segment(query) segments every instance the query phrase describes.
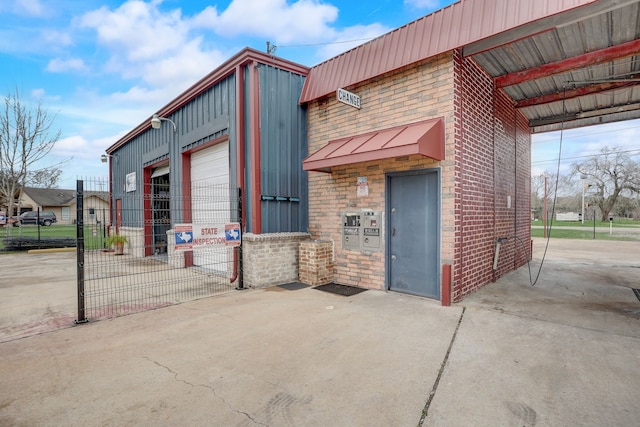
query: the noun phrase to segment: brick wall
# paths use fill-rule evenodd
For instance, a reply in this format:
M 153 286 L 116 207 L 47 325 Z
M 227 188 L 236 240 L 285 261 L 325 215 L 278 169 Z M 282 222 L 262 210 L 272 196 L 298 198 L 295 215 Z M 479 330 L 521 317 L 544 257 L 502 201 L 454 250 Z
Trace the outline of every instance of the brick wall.
M 518 239 L 524 242 L 524 246 L 529 251 L 530 231 L 530 199 L 529 195 L 530 159 L 530 134 L 527 121 L 513 106 L 508 97 L 502 92 L 494 89 L 492 80 L 471 60 L 463 58 L 458 50 L 454 56 L 457 77 L 455 90 L 457 99 L 456 114 L 460 137 L 456 142 L 459 159 L 459 184 L 457 197 L 460 202 L 460 213 L 457 223 L 460 231 L 456 251 L 456 262 L 454 267 L 453 300 L 458 301 L 465 295 L 521 265 L 527 260 Z M 507 238 L 501 248 L 498 269 L 494 272 L 493 264 L 497 238 Z
M 312 241 L 303 241 L 299 243 L 299 282 L 313 286 L 327 284 L 333 282 L 334 278 L 333 251 L 333 241 L 314 240 Z
M 301 241 L 308 240 L 310 236 L 306 233 L 281 233 L 259 234 L 246 233 L 242 235 L 243 243 L 243 278 L 245 287 L 259 288 L 295 282 L 298 280 L 299 271 L 298 267 L 299 245 Z
M 310 232 L 313 238 L 334 241 L 335 282 L 379 289 L 385 289 L 385 263 L 384 252 L 364 252 L 342 249 L 341 238 L 341 212 L 366 208 L 381 212 L 385 211 L 385 173 L 442 166 L 442 263 L 454 263 L 454 222 L 451 215 L 454 211 L 454 171 L 453 84 L 451 55 L 445 54 L 347 89 L 361 96 L 361 109 L 357 110 L 336 101 L 334 96 L 311 102 L 308 109 L 309 125 L 309 153 L 313 153 L 331 140 L 342 137 L 438 117 L 445 117 L 446 151 L 444 161 L 439 162 L 418 155 L 335 167 L 332 174 L 309 172 L 309 216 Z M 368 177 L 369 193 L 368 197 L 356 197 L 357 176 Z
M 441 263 L 453 265 L 452 300 L 457 301 L 472 291 L 521 264 L 526 258 L 516 250 L 514 238 L 507 241 L 501 253 L 499 270 L 492 270 L 496 237 L 519 236 L 525 243 L 529 241 L 529 201 L 530 137 L 526 120 L 513 108 L 505 95 L 499 92 L 494 95 L 493 83 L 471 60 L 463 58 L 460 51 L 453 51 L 347 89 L 360 95 L 362 108 L 358 110 L 338 102 L 331 96 L 311 102 L 308 107 L 309 127 L 309 152 L 313 153 L 333 139 L 438 117 L 445 117 L 445 160 L 439 162 L 418 155 L 335 167 L 331 174 L 309 172 L 309 224 L 312 238 L 334 241 L 335 282 L 379 289 L 385 288 L 385 268 L 384 241 L 380 252 L 365 252 L 341 249 L 341 212 L 366 208 L 385 213 L 385 173 L 439 167 L 441 171 Z M 368 197 L 357 197 L 356 186 L 358 176 L 367 176 L 369 188 Z M 511 196 L 511 209 L 507 205 L 507 196 Z

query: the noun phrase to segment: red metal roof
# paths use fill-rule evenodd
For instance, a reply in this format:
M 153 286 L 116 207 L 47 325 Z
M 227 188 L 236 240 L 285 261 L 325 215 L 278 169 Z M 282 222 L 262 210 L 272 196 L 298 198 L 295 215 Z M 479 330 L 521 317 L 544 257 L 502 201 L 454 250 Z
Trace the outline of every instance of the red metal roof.
M 326 172 L 331 172 L 331 167 L 336 166 L 409 155 L 418 154 L 438 160 L 444 160 L 444 118 L 437 118 L 410 124 L 343 138 L 331 141 L 325 146 L 305 159 L 303 163 L 303 169 Z
M 596 2 L 598 0 L 462 0 L 399 28 L 318 65 L 312 68 L 305 82 L 300 100 L 302 104 L 334 92 L 338 87 L 346 87 L 433 56 L 449 51 L 534 21 L 581 6 Z

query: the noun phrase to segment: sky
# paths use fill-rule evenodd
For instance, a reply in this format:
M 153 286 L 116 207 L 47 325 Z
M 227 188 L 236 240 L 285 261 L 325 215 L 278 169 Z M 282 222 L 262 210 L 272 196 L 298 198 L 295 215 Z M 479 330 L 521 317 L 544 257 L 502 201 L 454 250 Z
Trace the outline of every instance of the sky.
M 0 94 L 3 98 L 18 91 L 22 102 L 31 105 L 42 104 L 55 118 L 54 129 L 61 129 L 61 138 L 42 166 L 47 166 L 67 159 L 58 188 L 75 188 L 76 179 L 94 179 L 108 176 L 108 165 L 100 162 L 100 155 L 112 144 L 218 66 L 245 47 L 265 51 L 267 41 L 277 47 L 277 56 L 308 66 L 314 65 L 452 3 L 452 0 L 382 0 L 376 1 L 332 0 L 151 0 L 147 1 L 85 0 L 0 0 Z M 563 157 L 573 158 L 596 153 L 604 145 L 619 145 L 640 152 L 640 123 L 636 121 L 563 132 Z M 532 174 L 539 174 L 546 170 L 555 172 L 560 136 L 558 132 L 534 135 L 532 146 Z M 563 170 L 568 171 L 571 161 L 563 161 Z

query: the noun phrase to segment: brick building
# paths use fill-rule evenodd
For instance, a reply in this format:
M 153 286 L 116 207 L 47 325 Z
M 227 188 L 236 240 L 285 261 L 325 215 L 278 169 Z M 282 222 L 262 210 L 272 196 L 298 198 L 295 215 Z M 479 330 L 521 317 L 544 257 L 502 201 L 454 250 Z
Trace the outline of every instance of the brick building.
M 600 92 L 592 86 L 567 94 L 556 75 L 595 65 L 588 52 L 594 49 L 573 36 L 579 27 L 594 29 L 622 19 L 638 7 L 638 3 L 612 6 L 596 1 L 543 2 L 526 1 L 471 0 L 458 2 L 311 68 L 300 99 L 308 108 L 309 155 L 302 164 L 309 173 L 309 230 L 314 239 L 333 243 L 334 282 L 371 288 L 395 290 L 442 300 L 443 304 L 458 300 L 483 285 L 525 264 L 530 254 L 530 211 L 531 133 L 594 124 L 585 120 L 597 115 L 567 114 L 567 108 L 576 108 L 564 101 Z M 614 56 L 611 45 L 635 38 L 631 32 L 600 48 Z M 558 60 L 569 51 L 577 57 Z
M 335 282 L 382 289 L 387 287 L 440 299 L 441 263 L 453 266 L 453 300 L 459 299 L 479 286 L 523 264 L 527 255 L 516 251 L 515 238 L 503 247 L 497 271 L 492 269 L 496 238 L 517 236 L 529 242 L 529 217 L 530 135 L 525 117 L 517 113 L 507 98 L 493 89 L 491 80 L 473 63 L 453 51 L 420 62 L 349 88 L 361 97 L 361 110 L 328 98 L 309 102 L 309 152 L 314 153 L 303 162 L 307 170 L 322 170 L 309 175 L 310 233 L 319 238 L 342 242 L 343 213 L 358 213 L 362 229 L 367 210 L 380 215 L 381 241 L 379 247 L 345 249 L 344 245 L 335 244 Z M 388 141 L 410 134 L 407 148 L 415 149 L 416 154 L 397 153 L 393 148 L 381 158 L 352 163 L 347 159 L 339 159 L 332 166 L 329 151 L 353 138 L 374 141 L 377 135 L 371 133 L 372 123 L 380 131 L 390 130 Z M 417 139 L 425 136 L 442 156 L 420 154 Z M 405 250 L 408 260 L 396 278 L 393 264 Z M 404 187 L 409 185 L 411 194 L 398 200 L 399 205 L 389 204 Z M 418 284 L 406 283 L 413 277 L 423 277 Z M 395 254 L 396 259 L 387 259 L 388 250 Z M 407 240 L 413 240 L 407 249 L 402 247 Z M 424 263 L 425 254 L 432 258 L 430 263 Z M 372 150 L 364 155 L 377 157 Z M 420 199 L 415 192 L 427 193 Z M 321 171 L 330 167 L 331 173 Z M 358 177 L 361 189 L 358 195 Z M 419 225 L 422 217 L 428 219 Z M 406 270 L 414 266 L 415 272 Z
M 196 208 L 208 215 L 211 205 L 200 201 L 198 191 L 214 181 L 241 191 L 239 201 L 223 205 L 222 212 L 240 210 L 242 227 L 242 269 L 246 287 L 264 287 L 298 280 L 315 285 L 328 282 L 399 291 L 439 299 L 444 305 L 523 265 L 530 254 L 530 208 L 531 134 L 640 118 L 640 62 L 636 58 L 639 50 L 640 0 L 462 0 L 311 68 L 245 48 L 107 149 L 110 161 L 111 209 L 114 227 L 140 243 L 137 256 L 171 257 L 175 224 L 209 222 L 195 214 Z M 185 255 L 175 265 L 206 265 Z M 233 253 L 233 279 L 240 264 Z

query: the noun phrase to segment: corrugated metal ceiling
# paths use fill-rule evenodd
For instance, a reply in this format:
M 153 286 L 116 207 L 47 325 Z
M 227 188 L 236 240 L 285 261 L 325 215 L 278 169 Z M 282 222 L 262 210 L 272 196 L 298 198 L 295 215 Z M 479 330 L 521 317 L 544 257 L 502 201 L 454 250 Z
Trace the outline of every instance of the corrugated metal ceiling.
M 498 87 L 502 87 L 529 120 L 533 132 L 544 132 L 640 118 L 640 0 L 602 0 L 591 5 L 579 8 L 569 21 L 559 20 L 551 27 L 540 25 L 534 34 L 475 53 L 473 45 L 465 46 L 465 51 L 490 75 L 495 78 Z
M 332 93 L 339 87 L 345 87 L 456 48 L 463 48 L 463 54 L 477 62 L 511 98 L 529 120 L 532 131 L 539 132 L 640 118 L 640 0 L 462 0 L 312 68 L 303 89 L 301 102 L 307 102 Z

